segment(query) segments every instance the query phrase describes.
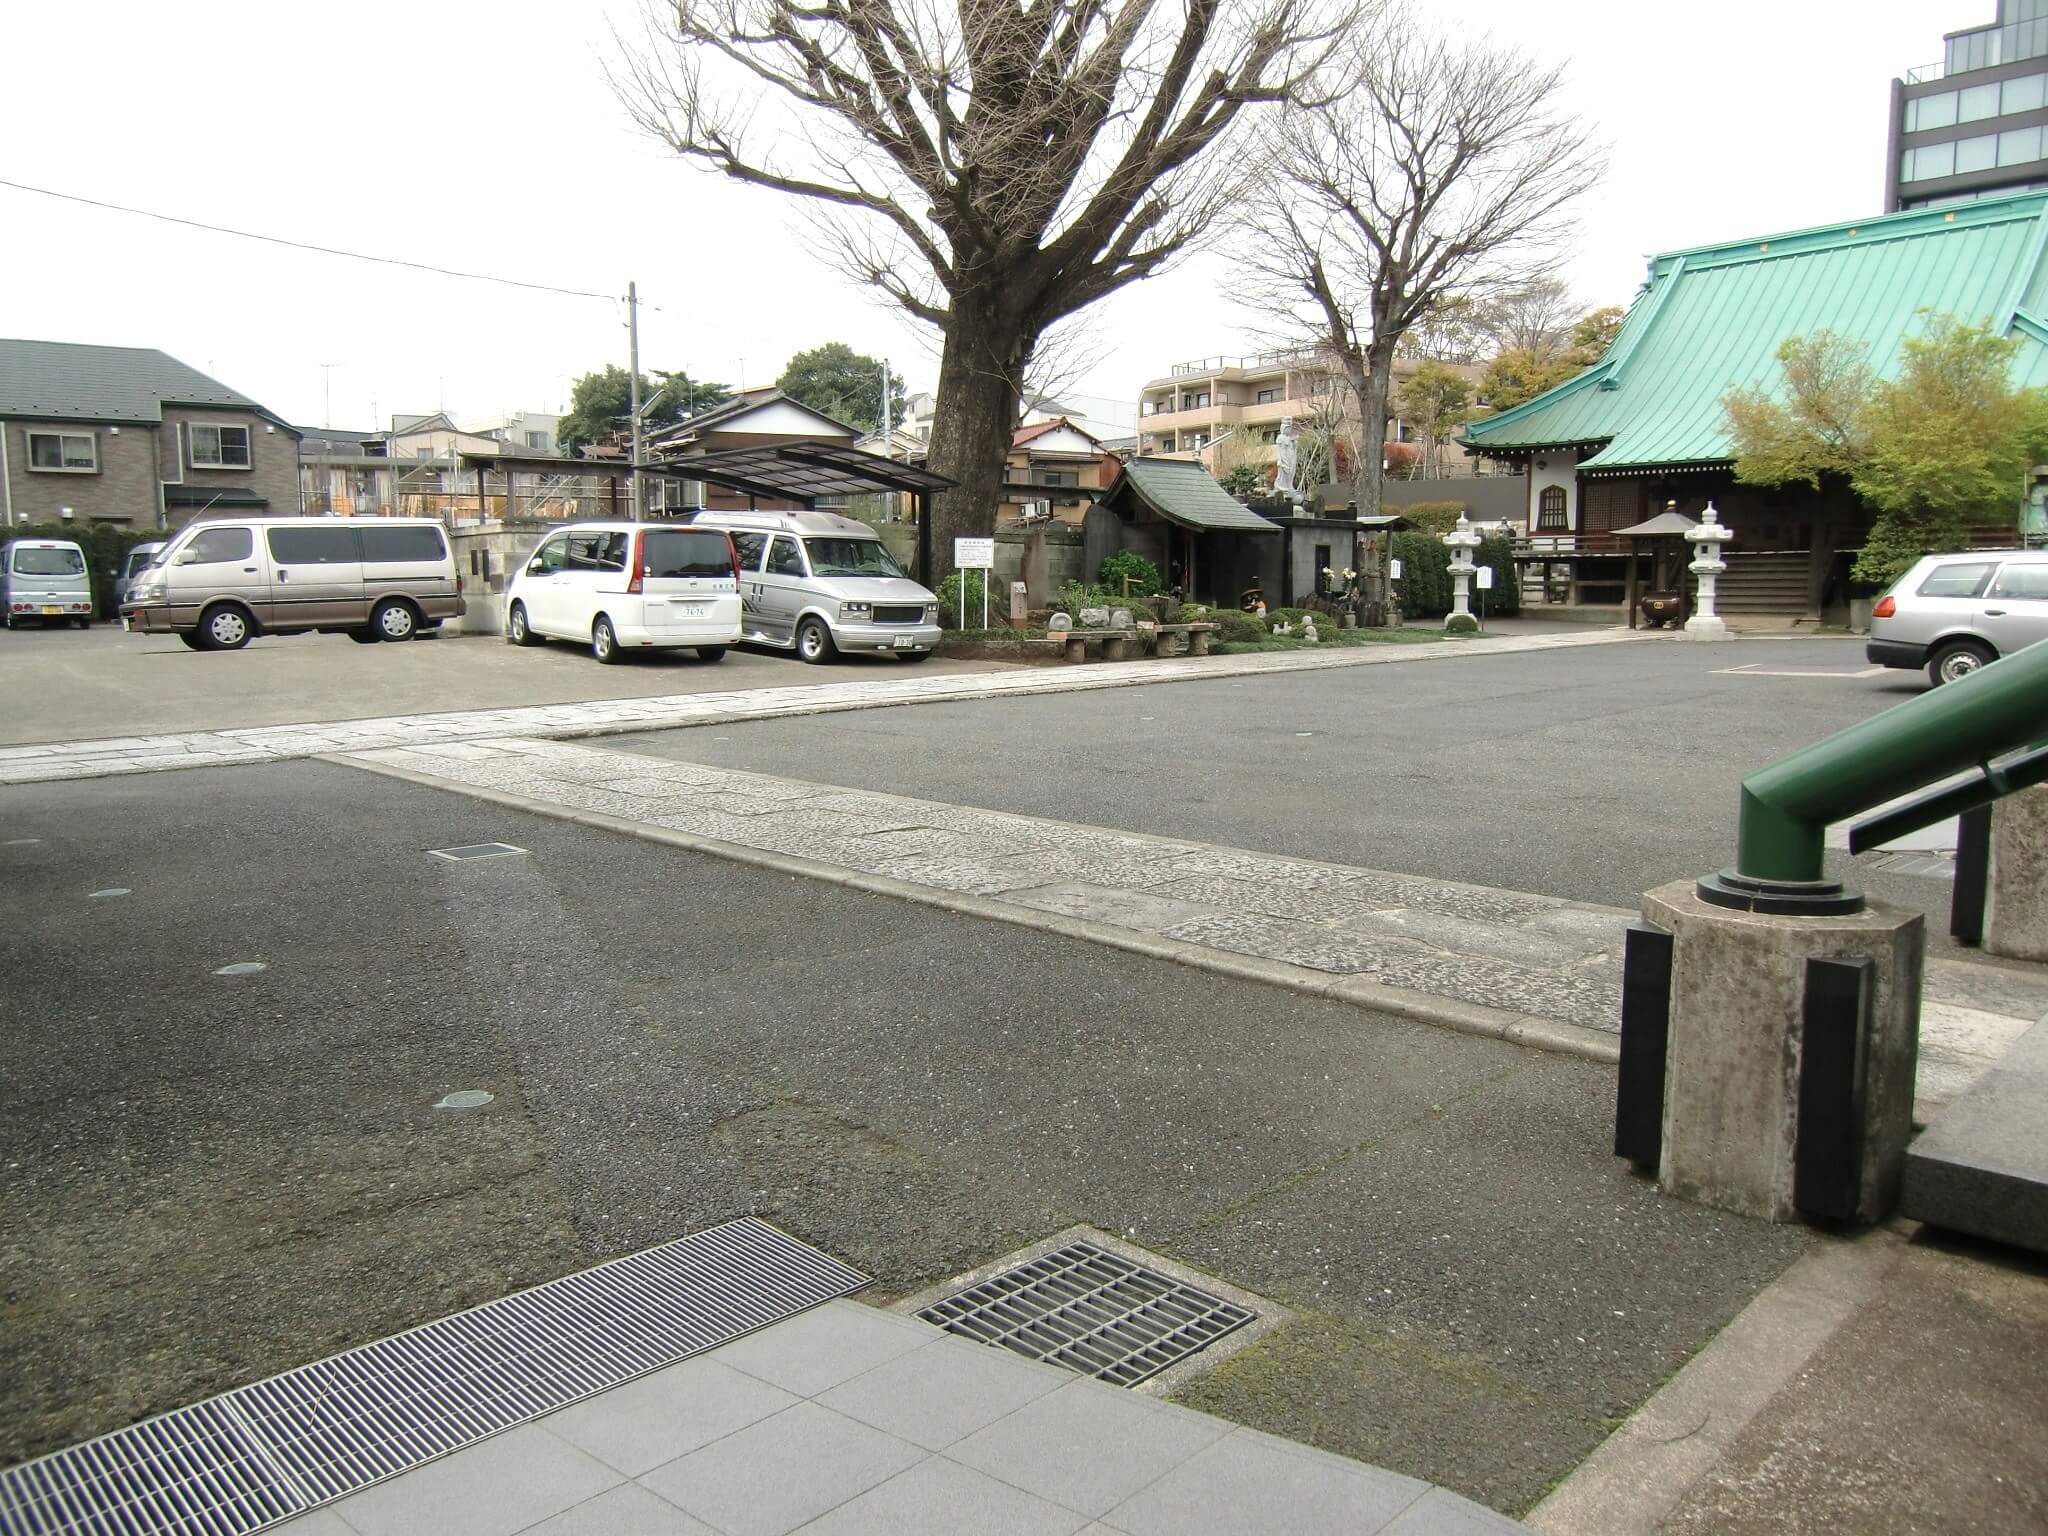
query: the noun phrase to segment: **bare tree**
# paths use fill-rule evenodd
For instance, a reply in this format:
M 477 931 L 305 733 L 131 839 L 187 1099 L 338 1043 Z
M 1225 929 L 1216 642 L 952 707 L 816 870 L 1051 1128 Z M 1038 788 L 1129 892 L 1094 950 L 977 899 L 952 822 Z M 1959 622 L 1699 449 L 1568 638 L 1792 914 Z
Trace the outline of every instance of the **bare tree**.
M 1359 436 L 1371 449 L 1356 456 L 1355 498 L 1362 515 L 1378 512 L 1384 472 L 1382 454 L 1393 361 L 1404 336 L 1461 301 L 1482 307 L 1559 260 L 1565 210 L 1602 174 L 1605 160 L 1585 129 L 1560 111 L 1561 68 L 1532 68 L 1524 56 L 1486 44 L 1455 43 L 1427 33 L 1413 17 L 1392 16 L 1370 33 L 1358 32 L 1333 63 L 1356 87 L 1326 109 L 1289 114 L 1279 127 L 1288 196 L 1269 218 L 1253 259 L 1264 278 L 1264 298 L 1294 332 L 1341 365 L 1358 408 Z
M 1497 351 L 1515 351 L 1546 359 L 1564 349 L 1570 339 L 1571 327 L 1580 315 L 1565 283 L 1556 277 L 1541 276 L 1500 291 L 1484 308 L 1482 322 Z
M 644 36 L 621 45 L 612 83 L 637 124 L 685 157 L 733 178 L 809 201 L 841 266 L 944 336 L 929 464 L 960 483 L 934 507 L 937 571 L 949 563 L 951 534 L 989 531 L 1019 393 L 1049 328 L 1123 287 L 1159 272 L 1201 238 L 1234 193 L 1227 155 L 1208 153 L 1231 135 L 1247 106 L 1308 101 L 1359 0 L 1190 0 L 1171 8 L 1140 0 L 649 0 Z

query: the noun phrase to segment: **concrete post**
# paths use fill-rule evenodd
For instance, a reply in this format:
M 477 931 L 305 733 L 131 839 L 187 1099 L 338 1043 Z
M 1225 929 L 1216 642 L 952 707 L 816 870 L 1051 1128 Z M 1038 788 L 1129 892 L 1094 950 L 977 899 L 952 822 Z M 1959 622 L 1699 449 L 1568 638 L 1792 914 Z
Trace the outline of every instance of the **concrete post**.
M 2048 961 L 2048 785 L 2038 785 L 2005 797 L 1993 803 L 1990 867 L 1982 948 L 1988 953 L 2021 960 Z
M 1683 639 L 1701 641 L 1719 641 L 1731 638 L 1726 624 L 1715 612 L 1717 578 L 1728 568 L 1721 554 L 1721 547 L 1734 537 L 1732 531 L 1718 522 L 1718 512 L 1710 502 L 1704 511 L 1699 525 L 1685 533 L 1684 538 L 1695 547 L 1695 556 L 1689 568 L 1698 579 L 1698 605 L 1683 627 Z
M 1807 960 L 1868 958 L 1874 964 L 1872 1023 L 1864 1045 L 1862 1085 L 1866 1110 L 1856 1220 L 1881 1221 L 1896 1204 L 1912 1119 L 1925 936 L 1923 916 L 1871 902 L 1860 912 L 1835 916 L 1777 916 L 1713 905 L 1700 899 L 1693 881 L 1678 881 L 1645 894 L 1643 919 L 1672 933 L 1672 966 L 1659 1185 L 1665 1192 L 1742 1214 L 1781 1222 L 1799 1217 L 1794 1191 Z
M 1443 536 L 1443 541 L 1452 551 L 1450 570 L 1454 584 L 1454 607 L 1446 617 L 1444 625 L 1447 632 L 1457 633 L 1477 632 L 1478 624 L 1469 607 L 1470 584 L 1475 571 L 1472 554 L 1481 542 L 1481 536 L 1471 528 L 1468 517 L 1461 511 L 1455 530 Z

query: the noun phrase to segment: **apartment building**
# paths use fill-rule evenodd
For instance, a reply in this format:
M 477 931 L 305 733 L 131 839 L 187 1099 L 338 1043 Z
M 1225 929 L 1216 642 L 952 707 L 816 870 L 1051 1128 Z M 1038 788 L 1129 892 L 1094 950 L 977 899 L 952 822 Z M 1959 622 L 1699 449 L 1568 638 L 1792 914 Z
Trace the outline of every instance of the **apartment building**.
M 1892 82 L 1884 211 L 1952 204 L 2048 187 L 2048 0 L 1999 0 L 1995 21 L 1946 35 L 1943 59 L 1911 70 Z

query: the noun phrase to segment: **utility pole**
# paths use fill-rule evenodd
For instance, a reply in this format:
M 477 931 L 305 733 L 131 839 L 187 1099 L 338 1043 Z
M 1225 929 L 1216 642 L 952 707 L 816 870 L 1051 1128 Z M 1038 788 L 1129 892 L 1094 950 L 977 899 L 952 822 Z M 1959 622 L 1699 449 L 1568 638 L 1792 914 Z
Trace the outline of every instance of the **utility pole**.
M 632 520 L 638 522 L 644 519 L 640 468 L 642 457 L 642 424 L 640 412 L 637 322 L 637 283 L 629 281 L 628 303 L 629 319 L 629 410 L 631 430 L 631 462 L 630 481 L 632 504 Z
M 330 362 L 317 365 L 323 372 L 324 403 L 323 408 L 323 427 L 331 429 L 331 370 L 340 364 Z
M 890 373 L 888 360 L 884 358 L 881 363 L 881 427 L 885 457 L 893 457 L 891 431 Z

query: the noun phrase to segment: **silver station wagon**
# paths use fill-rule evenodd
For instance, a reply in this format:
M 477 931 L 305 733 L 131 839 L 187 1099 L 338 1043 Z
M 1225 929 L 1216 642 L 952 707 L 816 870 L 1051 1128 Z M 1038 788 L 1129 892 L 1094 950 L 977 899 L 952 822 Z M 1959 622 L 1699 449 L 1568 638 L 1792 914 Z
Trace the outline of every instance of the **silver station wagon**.
M 2048 637 L 2048 550 L 1990 550 L 1925 556 L 1912 567 L 1874 604 L 1866 656 L 1871 663 L 1902 669 L 1925 668 L 1936 685 L 1955 680 L 1995 660 Z

